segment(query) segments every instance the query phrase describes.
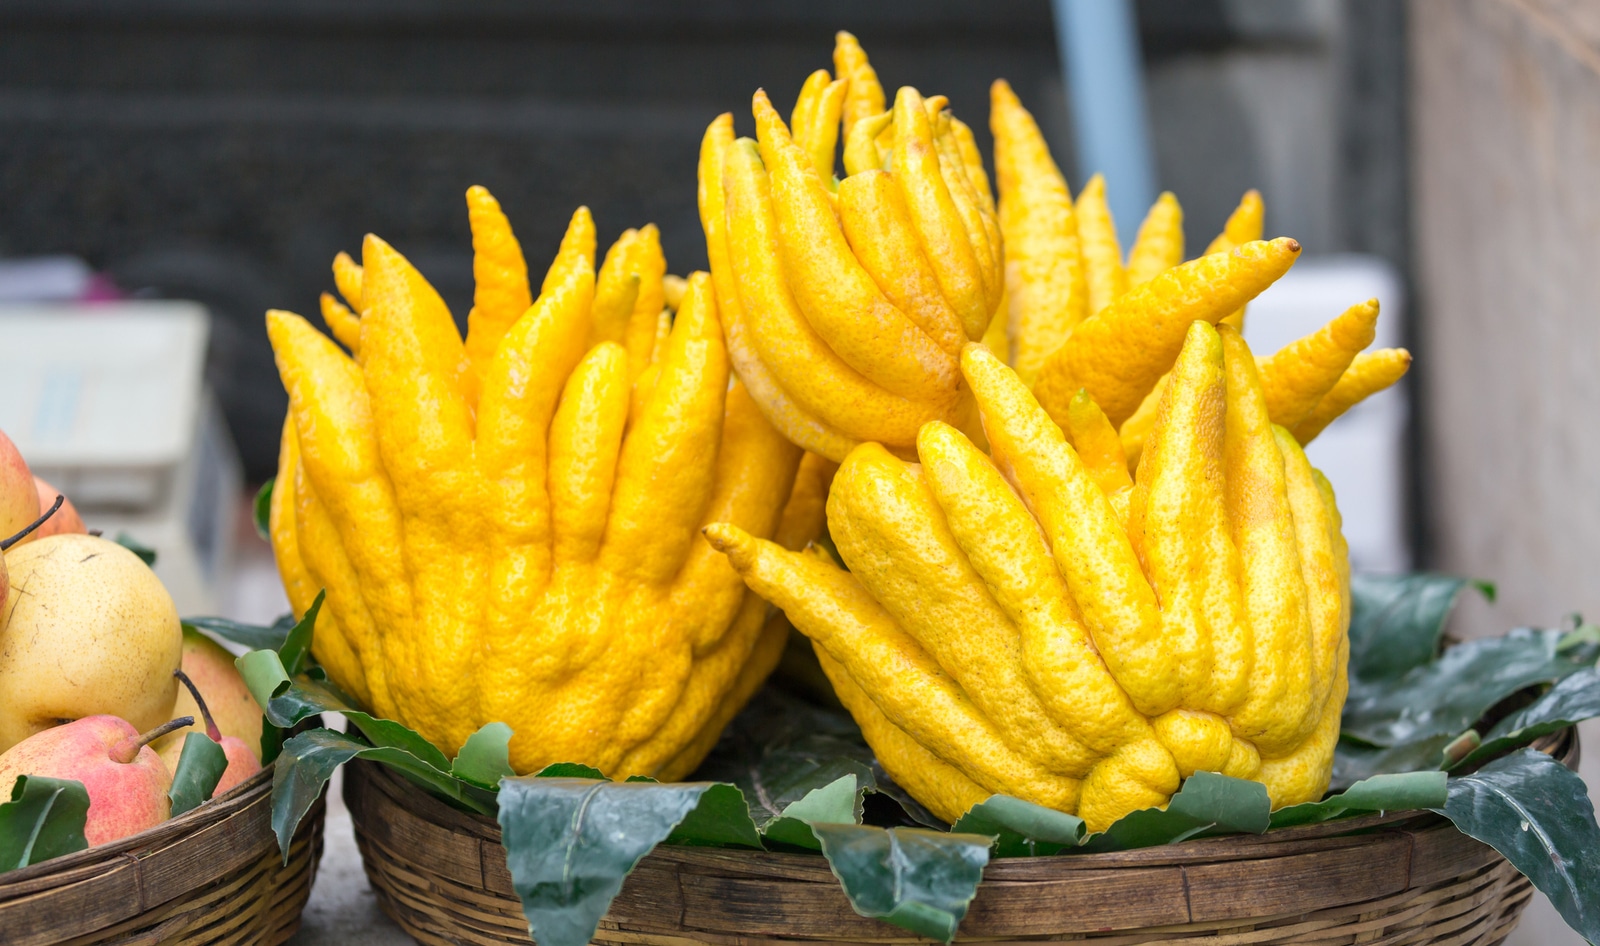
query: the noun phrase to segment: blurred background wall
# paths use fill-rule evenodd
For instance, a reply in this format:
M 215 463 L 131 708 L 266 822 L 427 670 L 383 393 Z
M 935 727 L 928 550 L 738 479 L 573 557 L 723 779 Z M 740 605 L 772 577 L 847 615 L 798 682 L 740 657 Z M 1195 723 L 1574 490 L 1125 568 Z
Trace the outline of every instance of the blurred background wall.
M 1499 604 L 1467 601 L 1457 627 L 1467 635 L 1491 634 L 1513 624 L 1553 626 L 1574 610 L 1600 618 L 1600 326 L 1600 6 L 1578 0 L 1413 0 L 1410 41 L 1417 290 L 1422 312 L 1417 340 L 1428 523 L 1435 568 L 1497 580 Z M 1523 946 L 1576 946 L 1581 942 L 1540 898 L 1509 942 Z M 1592 750 L 1583 769 L 1594 798 L 1600 772 Z M 1589 747 L 1600 745 L 1600 727 L 1591 722 L 1582 728 Z
M 0 258 L 65 253 L 82 257 L 129 292 L 202 300 L 215 315 L 208 369 L 252 480 L 271 475 L 284 403 L 260 323 L 272 306 L 311 314 L 335 251 L 357 251 L 364 232 L 380 233 L 418 264 L 463 319 L 470 299 L 470 249 L 462 192 L 479 182 L 499 196 L 535 262 L 549 255 L 573 207 L 589 202 L 607 238 L 626 227 L 658 222 L 673 272 L 705 266 L 692 185 L 698 140 L 709 118 L 731 109 L 748 124 L 748 94 L 764 83 L 783 104 L 812 69 L 829 66 L 832 31 L 847 27 L 859 34 L 885 81 L 945 93 L 985 140 L 988 83 L 1006 76 L 1041 120 L 1075 188 L 1078 184 L 1048 0 L 923 0 L 654 3 L 643 0 L 339 0 L 239 4 L 213 0 L 0 0 Z M 1203 247 L 1247 187 L 1267 193 L 1269 231 L 1297 236 L 1311 252 L 1368 250 L 1405 263 L 1400 6 L 1391 0 L 1147 0 L 1138 5 L 1159 181 L 1186 202 L 1190 243 Z

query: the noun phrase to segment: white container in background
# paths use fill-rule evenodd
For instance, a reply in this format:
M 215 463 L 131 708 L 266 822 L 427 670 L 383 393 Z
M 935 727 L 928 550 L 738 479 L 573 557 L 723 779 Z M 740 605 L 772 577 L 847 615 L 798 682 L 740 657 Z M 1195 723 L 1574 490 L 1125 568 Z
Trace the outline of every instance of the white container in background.
M 1405 442 L 1410 410 L 1403 383 L 1366 400 L 1329 426 L 1306 450 L 1312 463 L 1327 475 L 1336 493 L 1354 571 L 1393 573 L 1410 569 L 1412 557 L 1407 521 L 1406 474 L 1409 458 Z M 1284 345 L 1314 331 L 1353 304 L 1377 297 L 1381 306 L 1374 348 L 1400 347 L 1405 316 L 1403 283 L 1394 268 L 1381 258 L 1353 254 L 1302 258 L 1287 274 L 1249 305 L 1244 336 L 1259 357 L 1269 356 Z
M 120 530 L 157 551 L 156 569 L 183 614 L 215 613 L 223 599 L 230 571 L 233 530 L 242 484 L 241 465 L 220 413 L 202 382 L 210 317 L 200 304 L 178 301 L 130 301 L 88 304 L 0 304 L 0 427 L 12 438 L 33 471 L 70 496 L 88 526 L 113 538 Z

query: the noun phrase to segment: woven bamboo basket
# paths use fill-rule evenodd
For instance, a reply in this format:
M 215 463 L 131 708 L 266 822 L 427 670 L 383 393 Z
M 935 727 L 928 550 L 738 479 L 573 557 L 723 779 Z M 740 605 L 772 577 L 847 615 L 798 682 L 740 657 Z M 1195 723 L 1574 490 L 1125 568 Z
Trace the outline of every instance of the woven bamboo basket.
M 1531 896 L 1531 884 L 1493 849 L 1458 832 L 1448 821 L 1430 813 L 1396 812 L 1247 836 L 1206 839 L 1124 853 L 991 860 L 957 941 L 1089 941 L 1105 946 L 1155 942 L 1215 946 L 1376 943 L 1481 946 L 1503 942 Z M 927 942 L 900 928 L 856 914 L 821 856 L 660 846 L 628 878 L 594 938 L 600 944 L 753 946 L 801 941 L 900 944 Z M 527 928 L 507 867 L 498 825 L 491 819 L 457 811 L 380 766 L 356 761 L 347 768 L 344 792 L 365 867 L 383 910 L 419 942 L 430 945 L 528 943 Z M 1544 740 L 1540 748 L 1575 766 L 1579 746 L 1571 730 Z
M 114 943 L 120 946 L 279 946 L 298 930 L 323 846 L 324 801 L 320 798 L 299 826 L 285 865 L 271 827 L 272 770 L 268 768 L 224 795 L 139 834 L 0 875 L 0 944 L 7 946 L 83 946 Z

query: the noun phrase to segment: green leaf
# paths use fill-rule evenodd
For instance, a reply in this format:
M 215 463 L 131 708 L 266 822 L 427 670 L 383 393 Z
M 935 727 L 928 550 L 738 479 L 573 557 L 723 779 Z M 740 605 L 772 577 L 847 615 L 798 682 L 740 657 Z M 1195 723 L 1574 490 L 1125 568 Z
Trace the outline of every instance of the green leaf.
M 1474 726 L 1486 711 L 1505 698 L 1527 687 L 1555 682 L 1594 662 L 1590 647 L 1561 649 L 1563 631 L 1518 629 L 1501 637 L 1472 640 L 1449 648 L 1438 660 L 1412 669 L 1400 677 L 1371 683 L 1353 681 L 1343 714 L 1341 735 L 1377 746 L 1394 746 L 1438 736 L 1455 736 Z
M 338 767 L 354 758 L 366 759 L 390 766 L 423 786 L 463 807 L 485 814 L 492 814 L 493 806 L 465 791 L 463 783 L 441 769 L 403 749 L 390 746 L 371 746 L 349 735 L 326 729 L 316 729 L 297 734 L 286 741 L 274 768 L 272 825 L 287 863 L 289 843 L 299 823 L 319 795 L 324 785 Z
M 10 801 L 0 805 L 0 873 L 85 849 L 88 845 L 84 833 L 90 798 L 82 783 L 77 781 L 22 775 L 15 780 Z
M 1079 845 L 1085 837 L 1085 825 L 1081 818 L 1006 795 L 995 795 L 969 809 L 951 828 L 951 832 L 987 835 L 995 839 L 995 855 L 1003 858 L 1048 855 Z
M 864 789 L 854 774 L 846 774 L 824 786 L 814 789 L 801 798 L 786 806 L 780 815 L 761 827 L 762 836 L 769 841 L 820 851 L 820 845 L 810 826 L 822 823 L 858 824 L 861 820 Z
M 690 846 L 731 846 L 758 849 L 763 847 L 760 833 L 750 817 L 746 800 L 738 787 L 724 783 L 713 783 L 701 797 L 700 802 L 669 835 L 666 843 Z
M 1446 775 L 1439 771 L 1378 775 L 1358 782 L 1344 792 L 1318 801 L 1281 808 L 1271 813 L 1271 826 L 1275 828 L 1324 822 L 1354 814 L 1372 812 L 1421 810 L 1441 807 L 1446 801 Z
M 451 773 L 452 766 L 441 750 L 402 723 L 375 717 L 357 708 L 352 700 L 330 683 L 303 675 L 297 679 L 291 679 L 281 659 L 271 651 L 252 651 L 239 658 L 236 664 L 248 688 L 264 710 L 269 723 L 281 729 L 292 729 L 309 718 L 328 712 L 339 712 L 375 747 L 394 747 L 402 750 L 440 772 Z
M 1532 704 L 1504 718 L 1489 731 L 1481 745 L 1451 768 L 1462 768 L 1471 766 L 1547 734 L 1561 730 L 1580 721 L 1600 716 L 1600 670 L 1589 666 L 1563 679 Z
M 450 766 L 451 773 L 456 777 L 486 790 L 496 791 L 501 778 L 516 774 L 509 763 L 509 741 L 513 733 L 510 726 L 502 722 L 492 722 L 485 725 L 468 737 Z
M 1264 785 L 1258 782 L 1233 778 L 1210 772 L 1197 772 L 1186 780 L 1165 809 L 1153 808 L 1134 811 L 1115 822 L 1103 833 L 1090 836 L 1075 852 L 1096 852 L 1133 849 L 1177 842 L 1204 834 L 1264 833 L 1270 825 L 1270 802 Z
M 269 626 L 252 625 L 212 616 L 187 617 L 183 621 L 183 626 L 201 631 L 214 638 L 242 645 L 252 650 L 277 650 L 283 646 L 289 630 L 297 623 L 291 614 L 286 614 Z
M 1470 583 L 1464 579 L 1436 574 L 1421 573 L 1396 576 L 1354 575 L 1351 579 L 1352 614 L 1349 632 L 1351 677 L 1372 680 L 1393 679 L 1436 658 L 1445 622 L 1461 591 Z M 1493 586 L 1474 584 L 1493 601 Z
M 273 764 L 280 754 L 284 739 L 284 731 L 274 725 L 263 715 L 262 734 L 260 740 L 260 759 L 264 767 Z
M 154 566 L 158 555 L 155 550 L 143 544 L 124 531 L 119 531 L 114 539 L 115 543 L 123 547 L 136 555 L 148 566 Z
M 605 777 L 600 770 L 589 766 L 577 763 L 552 763 L 537 773 L 535 777 L 554 778 L 573 778 L 603 780 Z
M 849 714 L 822 708 L 771 688 L 763 688 L 725 730 L 715 749 L 694 774 L 697 779 L 732 783 L 741 790 L 749 806 L 749 815 L 759 827 L 781 816 L 786 808 L 815 790 L 833 784 L 846 775 L 855 776 L 857 786 L 868 791 L 878 788 L 872 765 L 874 756 Z
M 813 826 L 823 852 L 856 912 L 864 916 L 880 918 L 917 934 L 950 943 L 977 890 L 989 858 L 991 838 L 983 835 L 945 833 L 919 828 L 885 828 L 856 824 L 818 823 Z
M 237 658 L 234 663 L 251 695 L 261 707 L 269 707 L 273 699 L 287 691 L 292 682 L 278 654 L 272 650 L 253 650 Z M 274 720 L 273 725 L 285 725 Z
M 271 542 L 270 527 L 270 514 L 271 502 L 276 478 L 268 478 L 262 485 L 256 494 L 253 503 L 253 519 L 256 531 L 263 540 Z
M 1449 780 L 1449 799 L 1441 811 L 1460 831 L 1495 848 L 1550 899 L 1568 925 L 1591 942 L 1600 942 L 1600 832 L 1584 781 L 1561 763 L 1534 749 L 1523 749 L 1488 764 L 1476 772 Z
M 1390 747 L 1375 747 L 1342 738 L 1337 744 L 1335 750 L 1331 787 L 1337 790 L 1348 788 L 1361 781 L 1380 775 L 1436 770 L 1440 767 L 1445 747 L 1456 738 L 1456 734 L 1444 734 Z
M 228 765 L 228 760 L 222 747 L 203 733 L 191 731 L 186 735 L 178 763 L 173 774 L 172 785 L 168 793 L 171 801 L 171 816 L 175 817 L 198 806 L 211 798 Z
M 587 946 L 625 878 L 644 856 L 665 839 L 693 812 L 713 785 L 706 783 L 613 782 L 551 777 L 519 777 L 502 780 L 498 816 L 511 874 L 533 937 L 540 946 Z
M 319 590 L 317 596 L 301 618 L 287 633 L 283 645 L 277 650 L 287 674 L 292 677 L 303 669 L 312 645 L 315 621 L 325 598 L 325 590 Z

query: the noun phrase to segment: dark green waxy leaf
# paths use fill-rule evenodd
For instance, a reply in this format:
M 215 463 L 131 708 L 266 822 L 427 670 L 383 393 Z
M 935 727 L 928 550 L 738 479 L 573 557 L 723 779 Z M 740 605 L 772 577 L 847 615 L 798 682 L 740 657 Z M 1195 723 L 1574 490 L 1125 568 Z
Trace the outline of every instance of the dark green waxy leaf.
M 273 804 L 273 827 L 285 859 L 295 830 L 337 767 L 356 757 L 384 764 L 400 772 L 418 784 L 461 807 L 484 814 L 492 814 L 495 808 L 449 773 L 447 767 L 439 767 L 395 746 L 372 746 L 350 735 L 326 729 L 316 729 L 297 734 L 286 741 L 274 767 Z
M 264 540 L 271 542 L 270 527 L 270 516 L 271 502 L 276 478 L 269 478 L 262 485 L 255 495 L 253 503 L 253 522 L 258 535 Z
M 667 844 L 696 846 L 737 847 L 759 849 L 763 847 L 760 833 L 749 815 L 747 803 L 741 791 L 735 786 L 723 783 L 712 783 L 702 796 L 699 803 L 668 836 Z
M 252 650 L 267 650 L 276 651 L 283 646 L 289 631 L 297 623 L 291 614 L 286 614 L 271 625 L 266 626 L 246 624 L 219 617 L 205 616 L 184 618 L 184 627 L 201 631 L 214 638 L 244 646 Z
M 1560 730 L 1581 721 L 1600 716 L 1600 670 L 1590 667 L 1577 671 L 1559 682 L 1532 704 L 1504 718 L 1487 733 L 1480 746 L 1452 767 L 1459 768 L 1471 766 L 1540 737 Z
M 1377 746 L 1395 746 L 1438 736 L 1455 736 L 1472 727 L 1495 703 L 1527 687 L 1556 682 L 1595 661 L 1591 646 L 1561 648 L 1563 631 L 1518 629 L 1502 637 L 1473 640 L 1450 647 L 1438 660 L 1413 668 L 1400 677 L 1371 684 L 1353 681 L 1343 714 L 1341 735 Z
M 854 774 L 847 774 L 828 784 L 808 792 L 805 796 L 786 806 L 780 815 L 761 826 L 761 835 L 769 841 L 814 850 L 821 848 L 810 826 L 821 823 L 859 824 L 861 820 L 864 789 Z
M 1350 672 L 1353 678 L 1367 680 L 1394 679 L 1438 656 L 1445 621 L 1462 590 L 1471 584 L 1493 601 L 1493 586 L 1445 575 L 1421 573 L 1400 576 L 1356 575 L 1351 577 Z
M 857 913 L 869 917 L 880 918 L 922 936 L 950 943 L 975 894 L 989 859 L 991 838 L 984 835 L 946 833 L 910 827 L 886 828 L 853 824 L 817 823 L 813 827 L 825 857 Z
M 154 549 L 141 543 L 126 532 L 119 531 L 115 537 L 114 541 L 137 556 L 148 566 L 154 566 L 158 555 Z
M 750 816 L 758 826 L 765 826 L 810 792 L 852 775 L 860 789 L 871 790 L 878 786 L 873 771 L 873 756 L 852 719 L 842 712 L 821 708 L 769 687 L 759 692 L 727 728 L 713 751 L 694 774 L 699 779 L 732 783 L 741 790 L 749 806 Z
M 17 778 L 13 786 L 10 800 L 0 805 L 0 873 L 24 867 L 63 855 L 86 849 L 88 845 L 84 833 L 89 803 L 87 791 L 79 781 L 23 775 Z
M 1393 811 L 1410 811 L 1442 807 L 1446 799 L 1446 774 L 1439 771 L 1420 771 L 1401 774 L 1382 774 L 1358 782 L 1345 791 L 1319 801 L 1280 808 L 1271 814 L 1271 826 L 1275 828 L 1317 823 L 1361 813 Z
M 895 803 L 909 826 L 921 826 L 943 831 L 950 831 L 951 825 L 936 816 L 893 780 L 883 768 L 880 761 L 874 759 L 872 771 L 876 784 L 875 791 Z M 864 819 L 876 824 L 880 823 L 864 815 Z
M 493 722 L 484 725 L 467 739 L 451 764 L 450 771 L 456 777 L 486 790 L 497 791 L 500 779 L 516 774 L 509 763 L 509 742 L 513 733 L 510 726 L 502 722 Z
M 1342 790 L 1377 775 L 1437 770 L 1444 758 L 1444 750 L 1456 737 L 1456 733 L 1429 737 L 1391 747 L 1375 747 L 1341 738 L 1335 750 L 1331 789 Z
M 177 766 L 174 771 L 169 796 L 171 803 L 171 815 L 175 817 L 198 806 L 211 798 L 228 765 L 227 757 L 222 747 L 203 733 L 191 731 L 186 736 Z
M 1450 779 L 1448 800 L 1441 812 L 1464 833 L 1495 848 L 1547 896 L 1569 926 L 1591 942 L 1600 942 L 1600 830 L 1582 778 L 1538 750 L 1522 749 L 1486 765 L 1474 773 Z
M 995 795 L 969 809 L 951 828 L 952 832 L 993 836 L 995 840 L 995 854 L 999 857 L 1037 856 L 1054 854 L 1082 843 L 1086 830 L 1084 822 L 1078 817 L 1006 795 Z
M 352 700 L 329 682 L 304 675 L 292 680 L 281 659 L 271 651 L 252 651 L 239 658 L 236 664 L 248 688 L 265 710 L 269 723 L 281 729 L 291 729 L 310 718 L 328 712 L 339 712 L 375 747 L 394 747 L 402 750 L 440 772 L 451 773 L 452 764 L 439 749 L 411 729 L 397 722 L 376 717 L 357 709 Z M 474 757 L 492 751 L 492 741 L 486 737 L 473 752 Z
M 627 875 L 658 844 L 662 842 L 695 810 L 712 786 L 708 783 L 613 782 L 551 777 L 519 777 L 502 780 L 498 814 L 509 868 L 534 940 L 541 946 L 587 946 Z
M 1207 772 L 1198 772 L 1188 778 L 1165 809 L 1151 808 L 1132 812 L 1115 822 L 1103 833 L 1090 836 L 1075 852 L 1094 852 L 1124 850 L 1178 842 L 1204 834 L 1259 833 L 1266 831 L 1270 823 L 1270 803 L 1264 784 Z
M 284 642 L 277 651 L 287 673 L 292 677 L 304 668 L 312 646 L 315 622 L 325 598 L 326 590 L 319 590 L 318 594 L 298 622 L 291 627 L 285 636 Z
M 600 770 L 589 766 L 576 763 L 554 763 L 546 767 L 536 774 L 537 777 L 552 778 L 573 778 L 602 780 L 606 778 Z
M 1462 589 L 1469 583 L 1464 579 L 1446 575 L 1421 573 L 1401 575 L 1378 575 L 1358 574 L 1351 576 L 1350 671 L 1354 676 L 1369 679 L 1394 678 L 1414 667 L 1430 661 L 1438 656 L 1446 621 Z

